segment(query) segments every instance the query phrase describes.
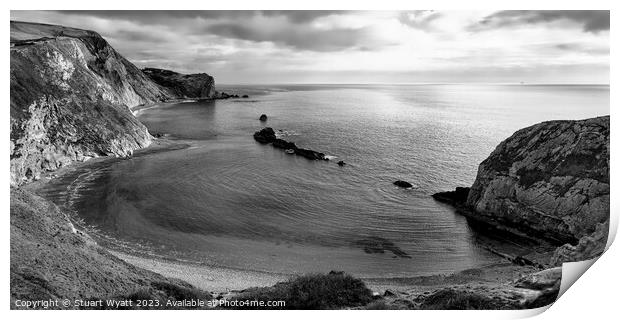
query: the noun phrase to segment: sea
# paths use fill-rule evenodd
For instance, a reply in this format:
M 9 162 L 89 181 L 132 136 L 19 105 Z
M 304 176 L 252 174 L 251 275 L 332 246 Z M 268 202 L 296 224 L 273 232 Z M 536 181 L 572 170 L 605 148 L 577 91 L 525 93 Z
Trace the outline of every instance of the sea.
M 101 243 L 116 250 L 191 263 L 198 263 L 228 268 L 285 274 L 342 271 L 361 277 L 407 277 L 454 272 L 500 262 L 502 258 L 487 249 L 492 246 L 514 251 L 531 250 L 531 245 L 481 232 L 449 206 L 436 201 L 431 197 L 433 193 L 471 185 L 476 177 L 478 166 L 500 142 L 522 128 L 547 120 L 581 119 L 610 114 L 609 85 L 436 85 L 242 85 L 219 86 L 218 90 L 250 97 L 212 101 L 188 101 L 153 105 L 138 112 L 137 116 L 153 135 L 163 135 L 159 140 L 175 146 L 152 152 L 137 153 L 130 159 L 111 161 L 84 171 L 69 183 L 62 201 Z M 251 135 L 264 127 L 272 127 L 280 138 L 293 142 L 299 147 L 326 153 L 331 161 L 312 161 L 256 142 Z M 414 186 L 409 189 L 399 188 L 392 183 L 404 179 Z M 267 122 L 258 121 L 261 114 L 267 114 Z

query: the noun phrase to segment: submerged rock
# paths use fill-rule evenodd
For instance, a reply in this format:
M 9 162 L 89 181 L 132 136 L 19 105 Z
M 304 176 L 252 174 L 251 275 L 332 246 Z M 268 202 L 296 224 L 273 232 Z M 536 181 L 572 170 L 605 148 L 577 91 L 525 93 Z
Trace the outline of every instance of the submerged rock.
M 344 166 L 345 164 L 345 162 L 343 161 L 339 161 L 337 164 L 340 166 Z
M 268 118 L 266 114 L 262 114 L 259 118 L 260 121 L 267 121 Z
M 362 249 L 365 253 L 372 254 L 383 254 L 388 251 L 392 253 L 396 256 L 402 258 L 410 258 L 412 257 L 398 247 L 395 243 L 387 239 L 373 236 L 362 239 L 353 242 L 353 245 Z
M 411 188 L 414 186 L 408 182 L 400 180 L 398 180 L 393 183 L 393 184 L 399 187 L 404 188 Z
M 249 96 L 247 95 L 243 95 L 242 98 L 249 98 Z

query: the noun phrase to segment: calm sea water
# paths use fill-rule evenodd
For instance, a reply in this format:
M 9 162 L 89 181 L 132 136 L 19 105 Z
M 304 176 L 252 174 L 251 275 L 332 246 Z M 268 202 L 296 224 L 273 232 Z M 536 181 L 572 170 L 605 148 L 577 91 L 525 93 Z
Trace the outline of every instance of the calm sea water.
M 478 164 L 503 140 L 519 129 L 545 120 L 578 119 L 609 114 L 609 86 L 411 85 L 373 86 L 314 85 L 310 86 L 253 86 L 220 88 L 226 91 L 251 95 L 249 99 L 163 104 L 142 112 L 138 117 L 152 132 L 169 134 L 168 138 L 189 146 L 183 149 L 148 154 L 117 162 L 87 173 L 71 186 L 71 205 L 86 223 L 97 227 L 99 236 L 116 245 L 177 259 L 183 259 L 228 267 L 282 273 L 319 272 L 343 270 L 359 276 L 374 277 L 410 276 L 456 271 L 500 260 L 482 247 L 489 240 L 472 230 L 464 219 L 448 206 L 436 202 L 429 196 L 433 193 L 473 184 Z M 337 157 L 334 162 L 310 161 L 255 142 L 251 134 L 265 126 L 272 127 L 300 147 L 313 149 Z M 415 187 L 406 191 L 391 184 L 398 179 L 410 181 Z M 384 253 L 367 253 L 372 246 L 384 247 Z M 266 123 L 258 122 L 258 116 L 264 113 L 270 118 Z M 335 164 L 342 159 L 348 164 L 342 168 Z

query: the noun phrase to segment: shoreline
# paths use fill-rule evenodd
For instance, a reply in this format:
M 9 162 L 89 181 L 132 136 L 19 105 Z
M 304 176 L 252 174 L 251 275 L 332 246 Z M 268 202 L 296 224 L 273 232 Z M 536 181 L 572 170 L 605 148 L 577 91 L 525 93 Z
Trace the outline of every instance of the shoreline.
M 211 101 L 233 99 L 248 99 L 243 97 L 231 96 L 226 97 L 222 97 L 200 98 L 188 98 L 170 99 L 163 101 L 156 102 L 138 105 L 137 105 L 128 109 L 130 110 L 134 117 L 138 117 L 141 113 L 152 108 L 158 107 L 159 105 L 166 104 L 184 103 L 204 101 Z
M 237 269 L 230 267 L 209 265 L 205 263 L 188 262 L 149 256 L 127 252 L 97 243 L 109 253 L 134 266 L 154 272 L 167 277 L 182 280 L 204 290 L 223 294 L 242 290 L 252 287 L 260 287 L 271 286 L 279 282 L 290 279 L 294 275 L 273 273 L 262 271 Z M 398 290 L 402 292 L 417 293 L 422 293 L 431 289 L 443 287 L 450 285 L 468 283 L 489 283 L 493 281 L 499 281 L 506 282 L 538 269 L 525 266 L 519 266 L 507 261 L 485 265 L 451 273 L 392 278 L 361 278 L 374 292 L 382 292 L 386 290 Z M 65 188 L 73 182 L 80 171 L 91 171 L 97 166 L 107 166 L 117 161 L 121 161 L 125 159 L 106 156 L 97 158 L 82 162 L 76 162 L 60 169 L 46 174 L 39 180 L 20 186 L 26 190 L 33 192 L 45 198 L 40 192 L 54 182 L 54 187 L 61 187 Z M 153 138 L 153 142 L 148 147 L 136 150 L 134 156 L 177 150 L 186 148 L 190 145 L 181 141 L 176 141 L 163 138 Z M 78 226 L 81 232 L 88 233 L 87 226 Z
M 243 291 L 248 288 L 259 287 L 268 287 L 289 279 L 295 275 L 281 274 L 250 270 L 244 270 L 227 267 L 212 266 L 202 263 L 174 261 L 163 258 L 141 256 L 113 250 L 106 248 L 108 252 L 128 263 L 137 267 L 151 271 L 170 278 L 175 278 L 191 284 L 200 289 L 223 295 Z M 515 265 L 509 262 L 499 262 L 468 269 L 453 273 L 444 273 L 407 277 L 377 278 L 360 277 L 372 291 L 381 294 L 387 290 L 393 290 L 412 295 L 420 294 L 436 289 L 450 286 L 474 284 L 505 284 L 530 273 L 540 271 L 535 268 Z
M 190 102 L 194 102 L 204 100 L 215 100 L 213 99 L 201 99 L 195 98 L 191 99 L 187 98 L 189 99 L 172 99 L 164 101 L 150 103 L 138 105 L 132 108 L 129 108 L 133 115 L 133 116 L 137 118 L 141 113 L 147 110 L 158 107 L 159 106 L 165 104 L 170 104 Z

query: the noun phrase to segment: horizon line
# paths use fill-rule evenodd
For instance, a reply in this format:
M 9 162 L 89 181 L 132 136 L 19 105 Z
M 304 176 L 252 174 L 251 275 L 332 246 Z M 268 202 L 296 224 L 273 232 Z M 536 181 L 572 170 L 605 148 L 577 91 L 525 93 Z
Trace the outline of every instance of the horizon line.
M 610 83 L 555 83 L 551 82 L 547 83 L 543 82 L 539 83 L 530 83 L 508 82 L 430 82 L 418 82 L 406 83 L 402 82 L 390 83 L 391 82 L 364 83 L 330 82 L 320 83 L 322 82 L 301 82 L 279 83 L 272 83 L 268 82 L 262 83 L 233 83 L 227 82 L 214 85 L 221 85 L 503 85 L 526 86 L 546 85 L 551 86 L 610 86 Z

